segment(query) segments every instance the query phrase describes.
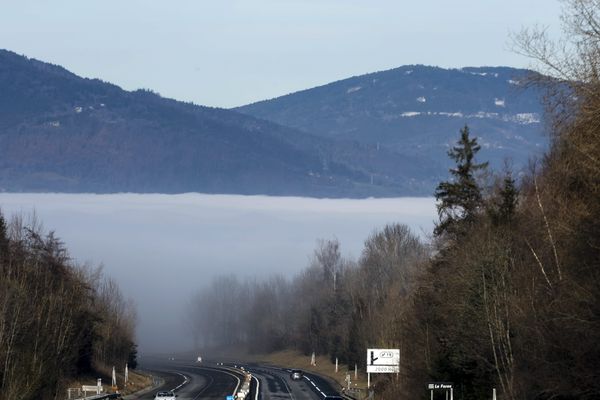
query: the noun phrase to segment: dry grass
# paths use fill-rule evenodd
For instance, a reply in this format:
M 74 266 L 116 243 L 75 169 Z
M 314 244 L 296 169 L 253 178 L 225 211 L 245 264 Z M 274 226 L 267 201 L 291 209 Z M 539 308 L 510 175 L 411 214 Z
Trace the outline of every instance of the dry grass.
M 129 378 L 127 386 L 123 388 L 124 376 L 124 371 L 117 371 L 118 392 L 124 395 L 134 393 L 151 386 L 152 384 L 152 378 L 144 373 L 133 370 L 129 370 Z M 97 373 L 93 376 L 82 377 L 78 380 L 69 382 L 68 387 L 73 388 L 81 388 L 82 385 L 88 385 L 95 386 L 98 378 L 102 378 L 102 384 L 105 390 L 109 393 L 114 393 L 110 386 L 112 373 L 112 368 L 106 367 L 100 367 L 96 366 Z
M 152 378 L 149 376 L 140 372 L 134 371 L 129 371 L 129 380 L 126 388 L 121 389 L 119 393 L 126 394 L 131 394 L 151 386 L 152 384 Z

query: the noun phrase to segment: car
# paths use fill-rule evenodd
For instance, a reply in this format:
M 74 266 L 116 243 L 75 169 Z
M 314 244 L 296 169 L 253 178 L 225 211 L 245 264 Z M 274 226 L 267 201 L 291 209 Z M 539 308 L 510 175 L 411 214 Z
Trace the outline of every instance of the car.
M 303 375 L 302 371 L 297 369 L 293 369 L 290 373 L 290 378 L 293 380 L 298 380 L 302 379 Z
M 172 391 L 161 391 L 156 393 L 154 400 L 175 400 L 178 396 Z

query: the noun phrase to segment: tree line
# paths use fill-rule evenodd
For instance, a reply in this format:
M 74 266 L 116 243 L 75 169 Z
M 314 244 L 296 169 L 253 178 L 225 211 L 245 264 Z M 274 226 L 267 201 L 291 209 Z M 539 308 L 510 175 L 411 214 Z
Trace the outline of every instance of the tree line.
M 366 240 L 359 260 L 343 259 L 338 240 L 320 241 L 308 267 L 292 280 L 276 276 L 262 281 L 222 277 L 192 300 L 192 332 L 203 345 L 240 344 L 259 352 L 293 348 L 310 355 L 312 351 L 364 368 L 366 347 L 400 348 L 402 356 L 400 380 L 380 376 L 375 387 L 383 399 L 424 398 L 427 381 L 446 381 L 454 383 L 457 399 L 491 398 L 492 387 L 497 389 L 499 399 L 594 399 L 600 397 L 600 75 L 600 6 L 593 0 L 565 0 L 566 45 L 554 46 L 541 30 L 524 31 L 515 38 L 520 50 L 538 60 L 552 77 L 534 83 L 547 86 L 548 126 L 553 142 L 545 157 L 531 164 L 530 171 L 516 179 L 509 170 L 498 173 L 486 173 L 486 163 L 477 161 L 480 146 L 465 126 L 456 145 L 447 154 L 456 162 L 449 180 L 440 183 L 435 191 L 439 217 L 431 240 L 423 241 L 402 224 L 390 224 L 378 230 Z
M 76 377 L 92 373 L 97 367 L 128 364 L 135 369 L 136 364 L 136 346 L 134 341 L 135 309 L 132 303 L 126 300 L 114 280 L 103 275 L 101 268 L 91 268 L 75 264 L 70 258 L 65 245 L 51 232 L 45 234 L 35 216 L 27 222 L 20 216 L 14 216 L 9 223 L 0 212 L 0 399 L 6 400 L 49 399 L 64 398 L 68 382 Z

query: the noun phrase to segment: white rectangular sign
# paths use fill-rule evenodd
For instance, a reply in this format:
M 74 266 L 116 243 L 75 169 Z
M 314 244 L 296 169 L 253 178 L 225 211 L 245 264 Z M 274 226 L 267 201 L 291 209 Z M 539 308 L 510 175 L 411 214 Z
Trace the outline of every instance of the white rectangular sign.
M 452 389 L 452 383 L 438 382 L 431 382 L 433 383 L 428 383 L 428 390 L 432 390 L 445 389 L 445 390 Z
M 82 390 L 85 394 L 85 392 L 90 392 L 98 394 L 102 393 L 103 389 L 101 386 L 82 385 Z
M 399 373 L 399 366 L 367 366 L 367 372 L 370 373 Z
M 400 349 L 367 349 L 367 372 L 372 373 L 399 373 L 400 357 Z

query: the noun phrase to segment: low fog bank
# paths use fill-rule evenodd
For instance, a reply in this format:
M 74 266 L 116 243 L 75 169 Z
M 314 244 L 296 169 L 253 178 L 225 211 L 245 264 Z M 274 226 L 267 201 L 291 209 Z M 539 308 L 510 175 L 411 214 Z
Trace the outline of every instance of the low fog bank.
M 141 353 L 182 351 L 192 348 L 192 341 L 184 326 L 186 304 L 199 287 L 206 286 L 214 277 L 225 274 L 234 274 L 240 277 L 265 277 L 275 273 L 291 277 L 307 265 L 319 238 L 338 238 L 344 258 L 358 258 L 365 240 L 373 230 L 391 222 L 399 222 L 409 226 L 415 233 L 424 236 L 431 232 L 436 214 L 434 198 L 367 199 L 361 200 L 255 196 L 186 194 L 177 195 L 137 194 L 96 195 L 92 194 L 17 194 L 1 193 L 0 207 L 7 217 L 14 213 L 30 214 L 35 211 L 47 230 L 53 230 L 67 245 L 73 258 L 81 263 L 104 264 L 106 274 L 116 278 L 125 295 L 134 299 L 138 309 L 138 341 Z

